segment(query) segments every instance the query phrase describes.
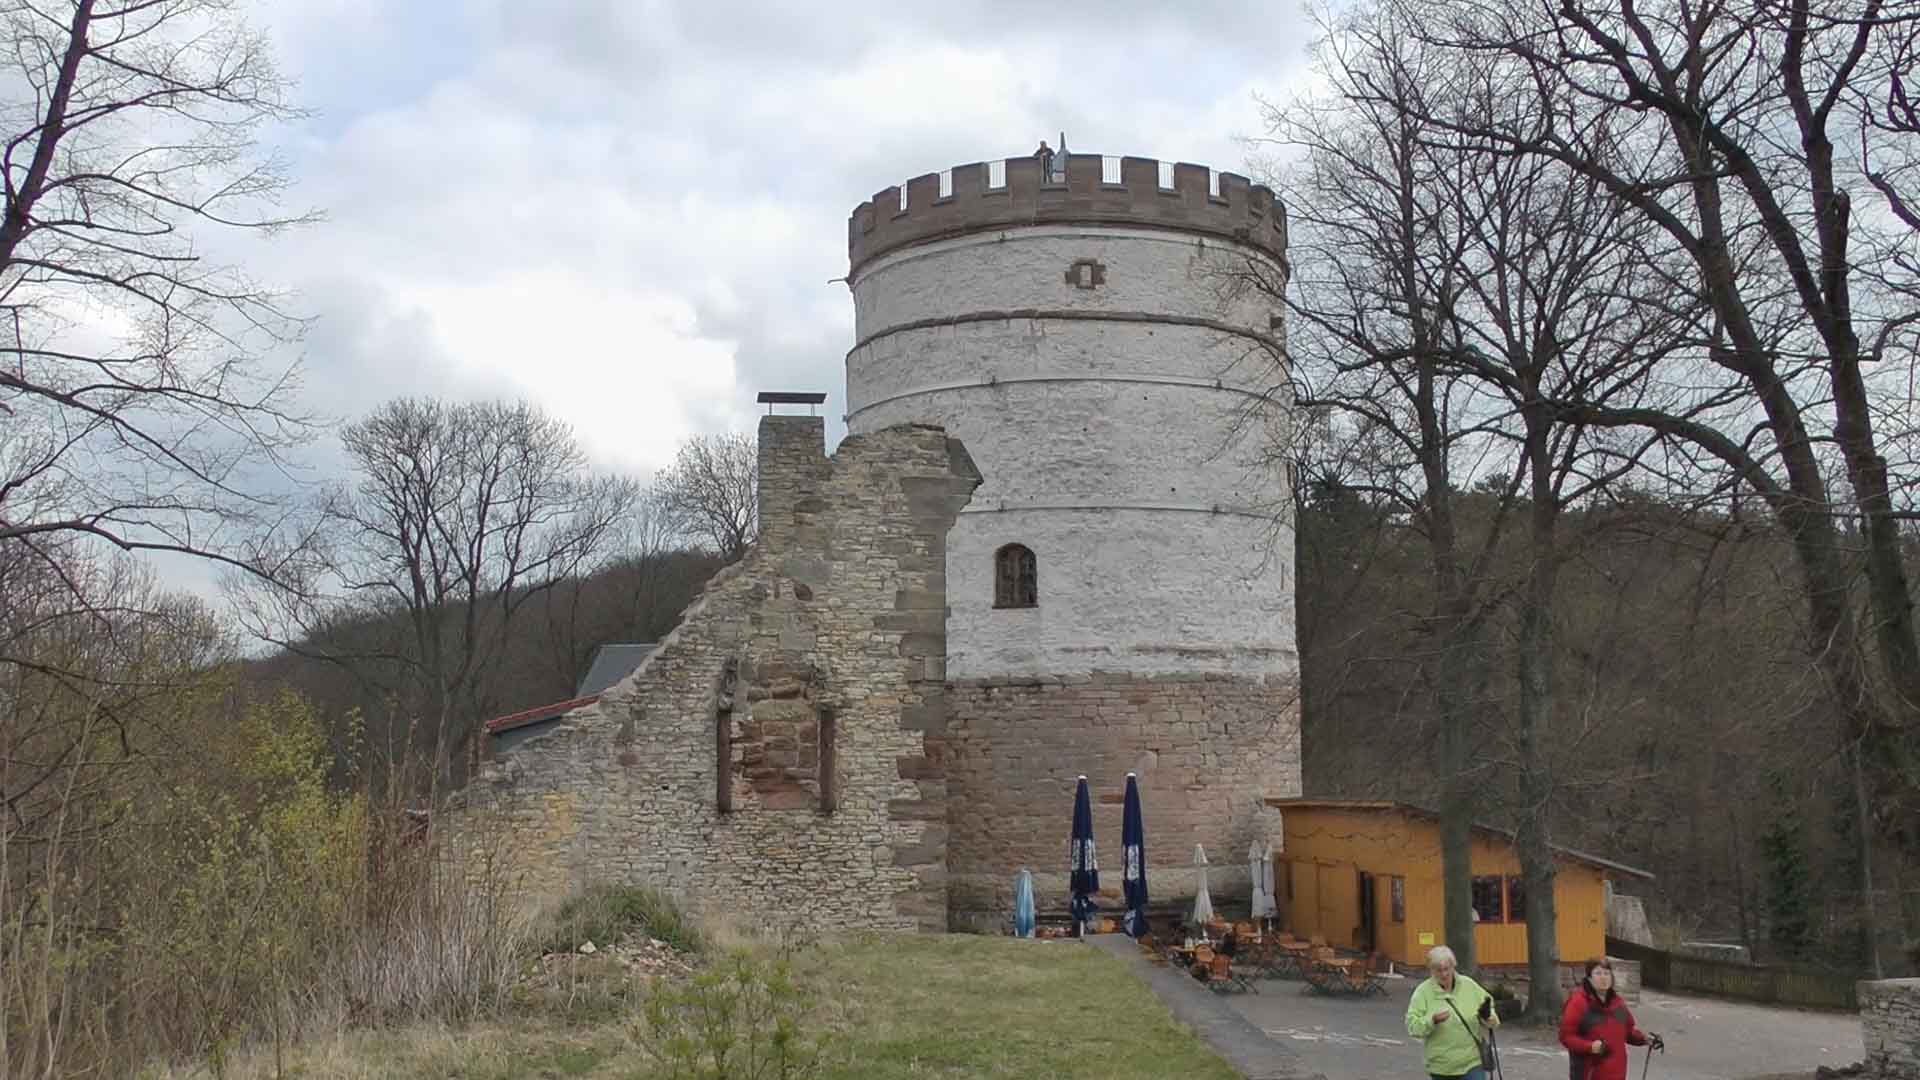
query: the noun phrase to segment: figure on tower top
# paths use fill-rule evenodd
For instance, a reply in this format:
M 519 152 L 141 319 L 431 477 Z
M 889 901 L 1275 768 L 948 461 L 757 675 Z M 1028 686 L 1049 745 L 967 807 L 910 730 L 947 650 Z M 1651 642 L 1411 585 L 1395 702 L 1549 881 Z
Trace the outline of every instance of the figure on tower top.
M 1033 155 L 1040 164 L 1043 183 L 1065 183 L 1065 164 L 1067 152 L 1065 134 L 1061 131 L 1059 150 L 1055 150 L 1043 139 Z

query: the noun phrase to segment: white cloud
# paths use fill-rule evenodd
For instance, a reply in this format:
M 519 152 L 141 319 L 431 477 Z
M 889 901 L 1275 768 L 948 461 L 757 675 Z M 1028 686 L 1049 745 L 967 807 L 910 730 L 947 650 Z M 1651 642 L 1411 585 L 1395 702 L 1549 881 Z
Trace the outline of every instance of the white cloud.
M 538 268 L 469 284 L 408 286 L 394 291 L 406 302 L 433 313 L 435 338 L 468 370 L 512 386 L 521 394 L 570 421 L 597 458 L 639 471 L 669 460 L 682 436 L 692 427 L 692 412 L 724 406 L 734 388 L 733 342 L 701 337 L 691 303 L 673 294 L 639 292 L 561 269 Z
M 570 421 L 602 460 L 643 471 L 665 463 L 679 440 L 698 430 L 750 423 L 755 389 L 822 388 L 838 399 L 853 317 L 844 285 L 846 214 L 876 189 L 956 163 L 1025 152 L 1064 127 L 1075 150 L 1171 157 L 1239 171 L 1245 154 L 1233 137 L 1259 131 L 1253 91 L 1281 87 L 1299 63 L 1300 32 L 1265 5 L 946 3 L 927 7 L 562 0 L 536 5 L 497 0 L 398 6 L 368 0 L 272 0 L 261 14 L 319 116 L 285 137 L 300 175 L 299 201 L 324 206 L 331 220 L 271 247 L 260 273 L 302 288 L 321 324 L 308 346 L 309 384 L 325 386 L 326 408 L 360 413 L 393 393 L 526 394 Z

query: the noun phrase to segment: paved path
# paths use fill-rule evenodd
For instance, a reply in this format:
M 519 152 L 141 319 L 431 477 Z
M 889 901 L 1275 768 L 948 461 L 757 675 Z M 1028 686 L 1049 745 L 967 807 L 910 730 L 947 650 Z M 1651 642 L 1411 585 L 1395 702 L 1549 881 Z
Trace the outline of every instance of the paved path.
M 1669 1050 L 1653 1060 L 1648 1080 L 1729 1080 L 1802 1071 L 1810 1078 L 1816 1065 L 1846 1065 L 1864 1057 L 1859 1021 L 1854 1015 L 1784 1009 L 1712 999 L 1677 997 L 1647 990 L 1632 1008 L 1641 1027 L 1665 1036 Z M 1284 980 L 1261 980 L 1260 993 L 1230 996 L 1231 1007 L 1274 1040 L 1293 1048 L 1305 1065 L 1332 1080 L 1401 1080 L 1419 1076 L 1420 1047 L 1404 1030 L 1405 1007 L 1417 980 L 1389 979 L 1390 996 L 1354 999 L 1302 993 L 1302 983 Z M 1514 1027 L 1503 1030 L 1499 1038 L 1506 1080 L 1566 1080 L 1566 1056 L 1551 1032 Z M 1634 1050 L 1629 1078 L 1640 1080 L 1643 1050 Z

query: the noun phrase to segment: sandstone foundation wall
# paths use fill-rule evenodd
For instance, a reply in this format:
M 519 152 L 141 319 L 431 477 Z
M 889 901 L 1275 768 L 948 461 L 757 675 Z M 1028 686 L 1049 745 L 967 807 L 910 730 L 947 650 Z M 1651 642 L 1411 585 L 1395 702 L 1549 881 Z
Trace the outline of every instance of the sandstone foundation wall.
M 1279 837 L 1277 814 L 1264 806 L 1264 798 L 1298 796 L 1301 786 L 1297 684 L 1291 680 L 1215 674 L 1148 676 L 1097 673 L 1016 680 L 959 680 L 949 684 L 948 723 L 940 749 L 949 795 L 949 898 L 954 929 L 999 930 L 1011 915 L 1013 879 L 1020 869 L 1033 870 L 1038 908 L 1065 911 L 1068 900 L 1067 852 L 1077 777 L 1085 772 L 1093 789 L 1095 832 L 1102 867 L 1103 907 L 1121 906 L 1120 835 L 1126 772 L 1136 772 L 1141 789 L 1150 895 L 1155 903 L 1194 895 L 1198 876 L 1191 866 L 1195 842 L 1206 845 L 1210 893 L 1220 905 L 1243 906 L 1249 894 L 1247 855 L 1255 837 Z
M 963 448 L 937 427 L 901 426 L 845 439 L 833 459 L 824 456 L 824 423 L 817 417 L 769 416 L 760 425 L 762 533 L 742 561 L 718 573 L 674 630 L 628 679 L 492 763 L 468 791 L 456 822 L 477 836 L 479 821 L 503 825 L 523 900 L 547 904 L 590 882 L 612 881 L 664 887 L 695 907 L 822 928 L 943 929 L 947 921 L 947 784 L 930 762 L 943 724 L 945 535 L 980 478 Z

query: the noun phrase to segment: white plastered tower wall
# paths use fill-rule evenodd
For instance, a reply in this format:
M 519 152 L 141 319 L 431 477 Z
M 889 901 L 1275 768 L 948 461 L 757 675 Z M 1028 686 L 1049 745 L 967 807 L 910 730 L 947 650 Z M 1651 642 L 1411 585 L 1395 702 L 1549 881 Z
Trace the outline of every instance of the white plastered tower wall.
M 1293 541 L 1284 476 L 1271 455 L 1286 426 L 1288 403 L 1274 393 L 1283 332 L 1272 299 L 1243 285 L 1250 267 L 1270 282 L 1284 279 L 1284 216 L 1270 192 L 1223 173 L 1216 192 L 1205 169 L 1181 164 L 1166 187 L 1157 162 L 1124 158 L 1119 183 L 1104 183 L 1101 157 L 1073 155 L 1065 184 L 1043 184 L 1036 161 L 1009 160 L 1004 187 L 988 187 L 984 165 L 954 169 L 950 195 L 932 175 L 876 195 L 849 222 L 857 341 L 847 357 L 847 424 L 854 435 L 908 422 L 940 424 L 966 443 L 985 480 L 948 537 L 945 769 L 949 783 L 951 904 L 955 926 L 990 924 L 1007 906 L 1016 869 L 1033 868 L 1045 902 L 1064 888 L 1065 831 L 1075 777 L 1085 772 L 1103 792 L 1118 794 L 1126 771 L 1138 771 L 1161 861 L 1160 894 L 1191 886 L 1166 866 L 1201 841 L 1215 857 L 1215 887 L 1231 886 L 1232 864 L 1264 826 L 1261 800 L 1299 793 L 1298 661 L 1294 626 Z M 1037 557 L 1037 605 L 995 607 L 995 552 L 1020 543 Z M 1118 804 L 1102 804 L 1100 839 L 1118 845 Z

